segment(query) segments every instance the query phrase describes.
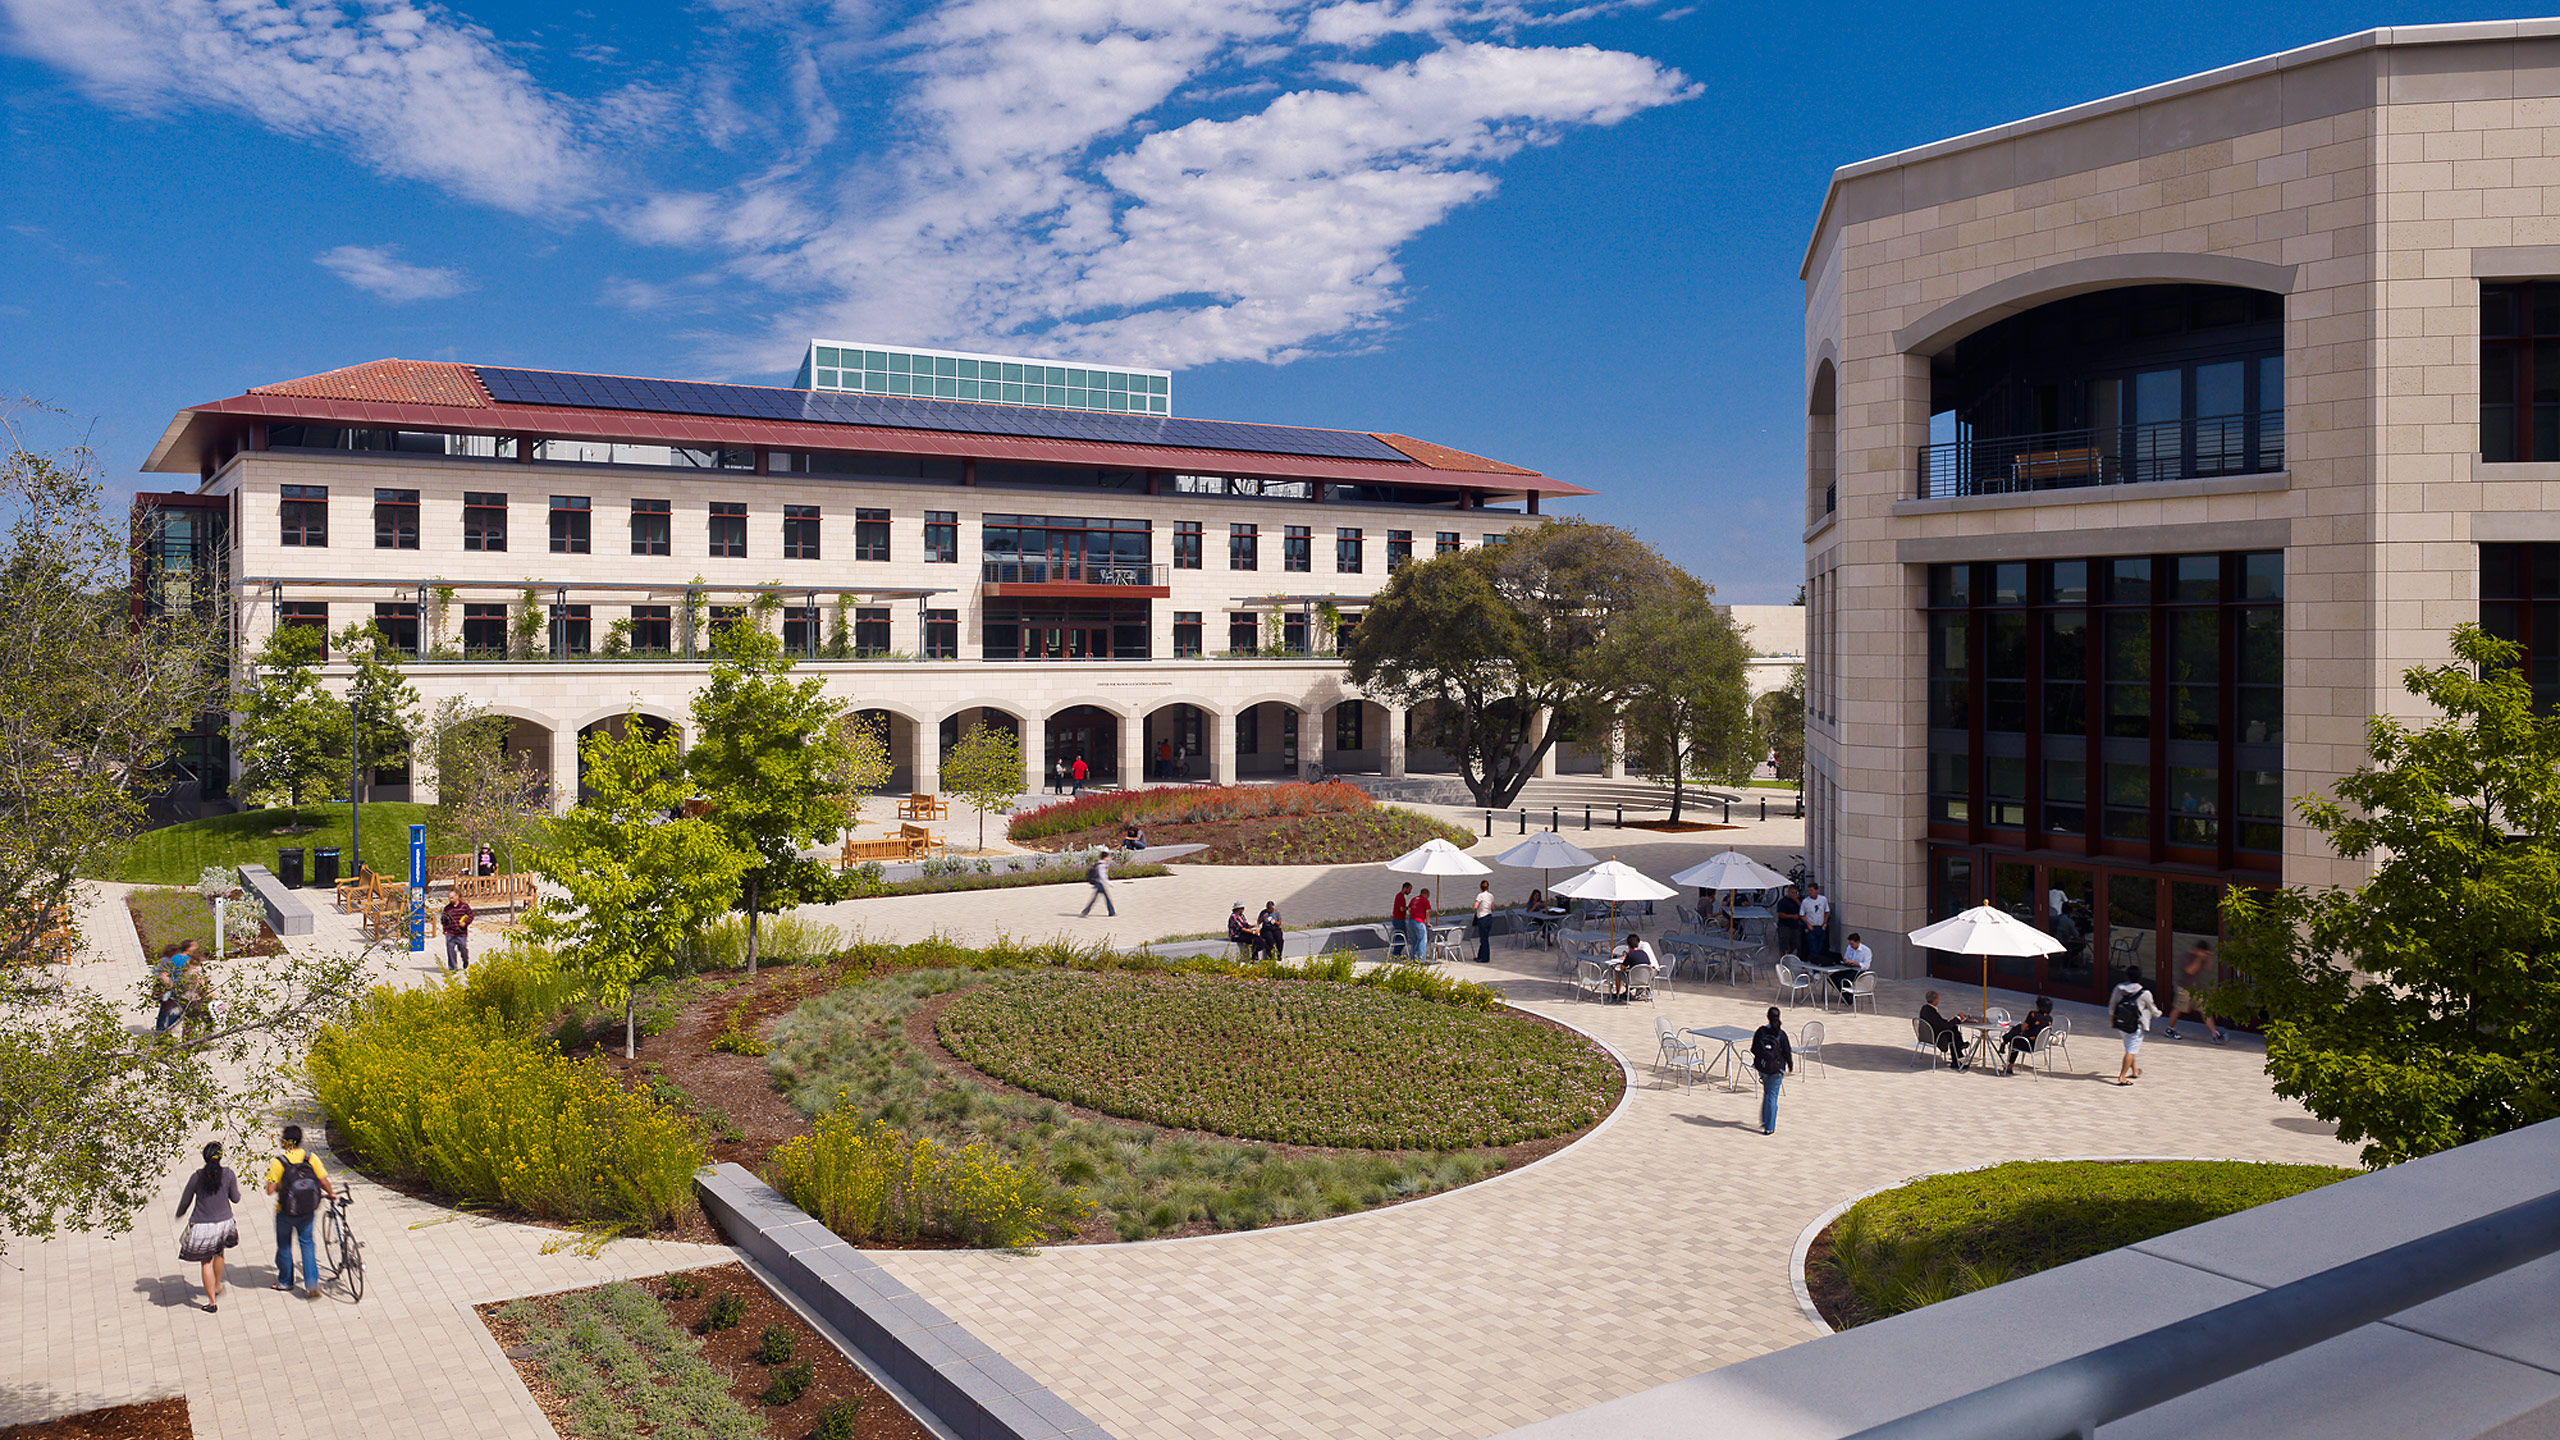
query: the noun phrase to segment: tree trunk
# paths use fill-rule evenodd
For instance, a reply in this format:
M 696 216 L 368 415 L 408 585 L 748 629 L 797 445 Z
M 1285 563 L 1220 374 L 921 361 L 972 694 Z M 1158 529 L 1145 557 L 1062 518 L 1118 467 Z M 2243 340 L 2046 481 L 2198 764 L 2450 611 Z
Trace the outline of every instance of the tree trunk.
M 625 1058 L 630 1059 L 636 1058 L 636 992 L 626 994 L 625 1018 L 626 1024 Z
M 758 957 L 759 926 L 758 889 L 754 880 L 750 879 L 746 886 L 747 909 L 746 926 L 746 973 L 751 978 L 757 973 Z
M 1674 751 L 1671 781 L 1672 792 L 1668 818 L 1669 823 L 1676 826 L 1681 821 L 1685 789 L 1685 766 L 1682 755 Z

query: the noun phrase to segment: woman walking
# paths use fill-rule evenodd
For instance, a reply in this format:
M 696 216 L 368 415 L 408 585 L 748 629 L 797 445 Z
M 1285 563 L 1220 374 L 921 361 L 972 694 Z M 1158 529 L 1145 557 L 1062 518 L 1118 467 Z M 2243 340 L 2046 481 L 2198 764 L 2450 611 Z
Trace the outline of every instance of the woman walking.
M 225 1274 L 227 1249 L 239 1243 L 232 1206 L 242 1198 L 234 1171 L 221 1163 L 223 1149 L 219 1142 L 208 1142 L 202 1149 L 204 1165 L 190 1176 L 176 1209 L 181 1216 L 193 1212 L 178 1253 L 181 1260 L 199 1262 L 208 1313 L 216 1312 Z

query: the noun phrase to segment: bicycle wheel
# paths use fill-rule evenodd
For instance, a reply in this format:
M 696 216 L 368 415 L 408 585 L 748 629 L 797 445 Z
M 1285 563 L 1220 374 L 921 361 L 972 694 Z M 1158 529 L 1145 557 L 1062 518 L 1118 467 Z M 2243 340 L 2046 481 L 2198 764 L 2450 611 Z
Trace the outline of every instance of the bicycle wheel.
M 332 1264 L 336 1264 L 336 1258 L 343 1250 L 346 1231 L 343 1218 L 338 1209 L 333 1206 L 323 1209 L 321 1216 L 321 1249 L 332 1258 Z
M 364 1287 L 364 1269 L 360 1242 L 342 1226 L 340 1230 L 339 1245 L 336 1255 L 337 1274 L 346 1284 L 351 1301 L 361 1301 Z

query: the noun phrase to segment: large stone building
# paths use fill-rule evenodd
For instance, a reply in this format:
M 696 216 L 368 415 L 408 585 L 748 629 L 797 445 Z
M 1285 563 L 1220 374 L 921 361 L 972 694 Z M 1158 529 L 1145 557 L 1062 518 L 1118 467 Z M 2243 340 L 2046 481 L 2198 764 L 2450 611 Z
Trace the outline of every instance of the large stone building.
M 2109 961 L 2157 972 L 2167 952 L 2214 941 L 2222 885 L 2354 881 L 2291 809 L 2360 763 L 2367 716 L 2412 711 L 2401 672 L 2445 657 L 2451 627 L 2475 619 L 2524 641 L 2547 695 L 2560 668 L 2560 189 L 2560 21 L 2371 31 L 1855 164 L 1836 171 L 1804 261 L 1811 857 L 1854 927 L 1907 975 L 1934 962 L 1905 952 L 1903 931 L 1985 898 L 2064 939 L 2063 955 L 1994 967 L 2004 985 L 2093 998 Z M 1972 976 L 1970 962 L 1937 956 L 1943 974 Z
M 145 467 L 198 477 L 193 491 L 141 497 L 153 516 L 143 603 L 223 593 L 245 655 L 276 625 L 378 625 L 403 652 L 424 703 L 465 695 L 513 721 L 507 746 L 575 793 L 579 734 L 632 716 L 682 730 L 717 626 L 762 623 L 848 702 L 887 722 L 899 787 L 936 790 L 942 754 L 978 720 L 1024 735 L 1028 787 L 1057 759 L 1082 758 L 1103 781 L 1154 773 L 1162 757 L 1196 780 L 1328 770 L 1404 773 L 1408 715 L 1353 692 L 1342 675 L 1337 639 L 1392 573 L 1413 558 L 1498 542 L 1553 496 L 1588 493 L 1528 470 L 1401 436 L 1185 419 L 1096 408 L 1072 390 L 1054 407 L 1004 402 L 994 358 L 981 397 L 907 388 L 910 353 L 898 352 L 897 394 L 842 393 L 862 372 L 832 371 L 817 389 L 709 385 L 389 359 L 277 384 L 180 412 Z M 224 803 L 230 767 L 216 723 L 189 740 L 194 803 Z M 426 776 L 380 775 L 384 798 L 426 793 Z

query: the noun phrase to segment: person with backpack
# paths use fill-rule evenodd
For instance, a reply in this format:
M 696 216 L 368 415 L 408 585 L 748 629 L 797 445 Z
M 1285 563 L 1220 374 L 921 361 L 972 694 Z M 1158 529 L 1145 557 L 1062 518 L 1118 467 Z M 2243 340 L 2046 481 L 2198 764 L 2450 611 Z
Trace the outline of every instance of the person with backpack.
M 307 1299 L 319 1299 L 318 1268 L 313 1226 L 323 1200 L 334 1197 L 334 1189 L 321 1159 L 303 1148 L 303 1131 L 299 1125 L 286 1125 L 281 1132 L 282 1152 L 270 1160 L 266 1173 L 264 1190 L 277 1198 L 275 1216 L 277 1291 L 292 1291 L 292 1247 L 298 1238 Z
M 187 991 L 194 977 L 187 975 L 187 966 L 199 960 L 198 950 L 200 942 L 190 938 L 173 946 L 161 957 L 158 967 L 159 1004 L 155 1020 L 155 1034 L 165 1034 L 179 1022 L 187 1009 Z
M 1774 1134 L 1780 1090 L 1785 1074 L 1793 1068 L 1792 1050 L 1789 1038 L 1781 1023 L 1781 1013 L 1777 1006 L 1770 1006 L 1766 1011 L 1767 1023 L 1755 1031 L 1750 1043 L 1753 1065 L 1762 1085 L 1761 1123 L 1764 1134 Z
M 2123 1053 L 2116 1085 L 2127 1086 L 2140 1078 L 2139 1054 L 2146 1025 L 2160 1013 L 2149 989 L 2142 984 L 2139 967 L 2129 965 L 2123 968 L 2121 982 L 2111 991 L 2109 1006 L 2111 1023 L 2123 1036 Z
M 1107 916 L 1116 917 L 1116 908 L 1109 887 L 1109 868 L 1112 852 L 1102 848 L 1088 867 L 1084 878 L 1092 885 L 1095 892 L 1079 915 L 1089 916 L 1092 904 L 1098 902 L 1105 904 Z
M 221 1162 L 224 1147 L 218 1142 L 208 1142 L 202 1150 L 204 1165 L 190 1176 L 177 1204 L 178 1215 L 192 1215 L 180 1245 L 179 1259 L 199 1263 L 206 1298 L 205 1309 L 209 1314 L 217 1311 L 226 1265 L 226 1251 L 239 1243 L 233 1205 L 242 1199 L 235 1173 Z

